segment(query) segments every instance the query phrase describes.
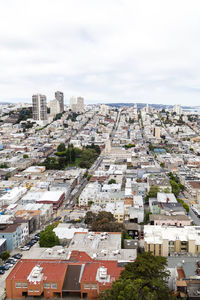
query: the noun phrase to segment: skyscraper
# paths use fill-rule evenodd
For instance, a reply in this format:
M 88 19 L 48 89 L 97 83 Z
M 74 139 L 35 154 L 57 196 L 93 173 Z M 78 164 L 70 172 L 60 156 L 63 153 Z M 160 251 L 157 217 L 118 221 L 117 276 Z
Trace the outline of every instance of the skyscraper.
M 32 96 L 33 114 L 33 119 L 36 120 L 47 120 L 47 112 L 46 97 L 45 95 L 37 94 Z
M 77 112 L 78 112 L 82 113 L 84 110 L 84 98 L 82 97 L 78 97 L 77 100 Z
M 173 107 L 173 113 L 174 111 L 177 115 L 181 115 L 182 114 L 182 110 L 181 105 L 179 105 L 175 104 Z
M 55 93 L 55 98 L 59 101 L 60 107 L 60 112 L 61 114 L 64 110 L 64 94 L 62 92 L 58 91 L 56 92 Z
M 52 100 L 51 100 L 49 104 L 50 108 L 50 112 L 51 116 L 57 116 L 55 115 L 60 113 L 60 102 L 56 99 Z
M 69 106 L 71 110 L 73 110 L 75 105 L 76 105 L 76 99 L 73 95 L 70 99 L 70 101 Z

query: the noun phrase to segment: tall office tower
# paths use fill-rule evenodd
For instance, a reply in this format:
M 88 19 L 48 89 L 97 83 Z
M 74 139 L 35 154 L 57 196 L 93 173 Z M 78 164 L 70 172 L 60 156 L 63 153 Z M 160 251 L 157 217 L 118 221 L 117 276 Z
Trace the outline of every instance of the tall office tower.
M 181 105 L 176 105 L 178 104 L 174 105 L 173 109 L 173 113 L 174 111 L 177 115 L 181 115 L 182 114 L 182 110 Z
M 100 114 L 105 116 L 109 114 L 109 107 L 106 105 L 103 104 L 101 105 Z
M 146 111 L 146 113 L 150 113 L 151 112 L 151 108 L 150 108 L 149 104 L 147 104 L 145 109 Z
M 82 97 L 78 97 L 77 100 L 77 112 L 81 112 L 80 113 L 84 111 L 84 98 Z
M 56 99 L 52 100 L 50 102 L 50 113 L 52 116 L 56 116 L 55 115 L 60 113 L 61 112 L 60 109 L 60 102 Z
M 137 115 L 137 104 L 135 102 L 134 107 L 133 111 L 135 115 L 136 113 Z
M 61 114 L 64 110 L 64 94 L 62 92 L 58 91 L 56 92 L 55 93 L 55 98 L 59 101 L 60 107 L 60 112 Z
M 70 100 L 69 107 L 70 109 L 74 109 L 74 107 L 76 104 L 76 98 L 75 97 L 71 97 Z
M 32 96 L 33 114 L 33 119 L 36 120 L 47 120 L 47 110 L 46 97 L 45 95 L 37 94 Z

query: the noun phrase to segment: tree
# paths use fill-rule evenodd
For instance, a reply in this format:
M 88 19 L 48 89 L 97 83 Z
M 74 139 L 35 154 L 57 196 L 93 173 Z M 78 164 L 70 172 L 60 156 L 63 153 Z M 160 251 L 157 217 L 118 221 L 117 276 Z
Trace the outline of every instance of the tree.
M 164 193 L 170 193 L 171 192 L 169 187 L 165 188 L 161 191 Z
M 148 202 L 149 198 L 157 198 L 157 193 L 160 192 L 160 188 L 157 186 L 151 186 L 149 191 L 146 195 L 145 197 L 145 201 Z
M 116 184 L 116 180 L 114 179 L 110 179 L 108 182 L 108 184 Z
M 76 157 L 75 150 L 73 147 L 71 150 L 71 161 L 74 162 L 75 162 Z
M 0 256 L 0 257 L 2 260 L 6 260 L 10 257 L 10 253 L 7 251 L 3 251 Z
M 180 193 L 181 189 L 178 183 L 173 180 L 170 180 L 170 182 L 172 189 L 172 194 L 173 192 L 175 196 L 178 197 L 179 193 Z
M 26 154 L 24 154 L 23 157 L 25 159 L 30 157 Z
M 8 165 L 6 163 L 2 163 L 0 166 L 0 168 L 8 168 Z
M 92 179 L 92 174 L 89 174 L 87 177 L 87 181 L 90 181 L 91 177 Z
M 89 169 L 90 167 L 90 163 L 87 161 L 80 161 L 79 166 L 80 168 L 84 168 Z
M 96 217 L 96 214 L 95 214 L 90 211 L 89 210 L 86 214 L 85 219 L 85 224 L 92 224 L 92 221 L 93 223 Z
M 62 144 L 59 144 L 57 148 L 57 152 L 62 152 L 66 151 L 66 148 L 64 143 L 60 143 Z
M 167 261 L 165 257 L 157 256 L 153 256 L 151 252 L 143 252 L 137 256 L 135 262 L 127 264 L 121 274 L 118 280 L 113 283 L 112 288 L 101 295 L 100 298 L 102 300 L 159 300 L 163 299 L 167 300 L 172 299 L 167 283 L 169 273 L 166 269 Z
M 161 162 L 160 165 L 161 168 L 164 168 L 165 165 L 164 162 Z
M 58 162 L 58 163 L 60 167 L 60 169 L 63 169 L 65 166 L 65 158 L 63 157 L 59 157 Z
M 102 211 L 97 214 L 93 213 L 89 211 L 89 212 L 86 213 L 85 222 L 86 224 L 90 225 L 91 230 L 93 231 L 112 232 L 121 232 L 123 229 L 123 224 L 119 223 L 117 223 L 112 213 L 104 211 Z
M 149 144 L 149 149 L 150 151 L 154 151 L 154 148 L 152 144 Z
M 147 224 L 148 223 L 150 214 L 153 214 L 150 212 L 146 212 L 144 219 L 144 224 Z
M 49 248 L 60 244 L 58 237 L 56 235 L 53 230 L 57 225 L 57 223 L 54 224 L 46 226 L 45 230 L 44 230 L 40 232 L 40 236 L 39 243 L 40 247 L 47 247 Z

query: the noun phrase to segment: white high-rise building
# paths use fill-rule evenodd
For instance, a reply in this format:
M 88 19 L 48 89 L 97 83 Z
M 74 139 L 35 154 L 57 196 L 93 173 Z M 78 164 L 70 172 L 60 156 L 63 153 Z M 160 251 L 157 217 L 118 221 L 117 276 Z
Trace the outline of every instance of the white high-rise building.
M 178 104 L 174 105 L 173 109 L 173 113 L 174 111 L 177 115 L 181 115 L 182 114 L 182 110 L 181 105 L 176 105 Z
M 84 110 L 84 98 L 82 97 L 77 97 L 79 98 L 73 97 L 70 98 L 70 102 L 69 106 L 70 108 L 73 112 L 77 112 L 82 113 Z
M 32 96 L 33 114 L 33 119 L 36 120 L 42 121 L 47 120 L 47 110 L 46 97 L 45 95 L 37 94 Z
M 61 112 L 60 109 L 60 102 L 56 99 L 52 100 L 50 102 L 50 114 L 53 116 L 55 116 Z
M 84 98 L 82 97 L 78 97 L 77 100 L 77 109 L 76 107 L 77 111 L 78 112 L 82 113 L 84 110 Z
M 160 127 L 154 127 L 153 131 L 153 135 L 158 139 L 160 139 L 160 135 L 161 131 L 160 132 Z
M 69 107 L 72 111 L 74 107 L 75 104 L 76 106 L 76 97 L 71 97 L 70 100 Z
M 151 108 L 150 108 L 149 104 L 147 104 L 145 109 L 146 111 L 146 113 L 150 113 L 151 112 Z
M 102 104 L 101 106 L 101 110 L 100 111 L 101 115 L 104 115 L 105 116 L 109 114 L 109 106 Z

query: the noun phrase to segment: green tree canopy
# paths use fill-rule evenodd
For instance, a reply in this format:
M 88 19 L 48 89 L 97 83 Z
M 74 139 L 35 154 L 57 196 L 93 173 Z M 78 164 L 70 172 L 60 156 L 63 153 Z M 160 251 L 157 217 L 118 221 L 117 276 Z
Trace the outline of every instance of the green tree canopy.
M 66 148 L 64 143 L 60 143 L 62 144 L 59 144 L 57 148 L 57 152 L 63 152 L 67 149 Z
M 3 251 L 0 256 L 0 257 L 2 260 L 6 260 L 10 257 L 10 253 L 7 251 Z
M 160 188 L 157 186 L 153 186 L 153 184 L 150 188 L 149 192 L 147 193 L 145 197 L 145 201 L 148 202 L 149 198 L 157 198 L 157 193 L 160 192 Z
M 46 226 L 45 230 L 44 230 L 40 232 L 40 236 L 39 243 L 40 247 L 50 247 L 48 248 L 58 245 L 60 245 L 60 242 L 58 238 L 54 232 L 53 230 L 57 225 L 57 223 L 54 224 Z
M 167 281 L 169 274 L 166 270 L 166 258 L 159 256 L 153 256 L 151 252 L 144 252 L 141 254 L 139 254 L 135 261 L 135 262 L 127 264 L 124 271 L 121 273 L 120 277 L 117 281 L 113 283 L 112 288 L 101 295 L 100 298 L 102 300 L 160 300 L 164 299 L 167 300 L 172 299 L 167 283 Z
M 89 212 L 86 213 L 85 222 L 86 224 L 90 225 L 91 230 L 93 231 L 112 232 L 121 232 L 123 229 L 123 224 L 119 223 L 117 223 L 112 213 L 104 211 L 102 211 L 97 214 L 93 213 L 89 211 Z
M 108 182 L 108 184 L 116 184 L 116 180 L 114 179 L 110 179 Z

